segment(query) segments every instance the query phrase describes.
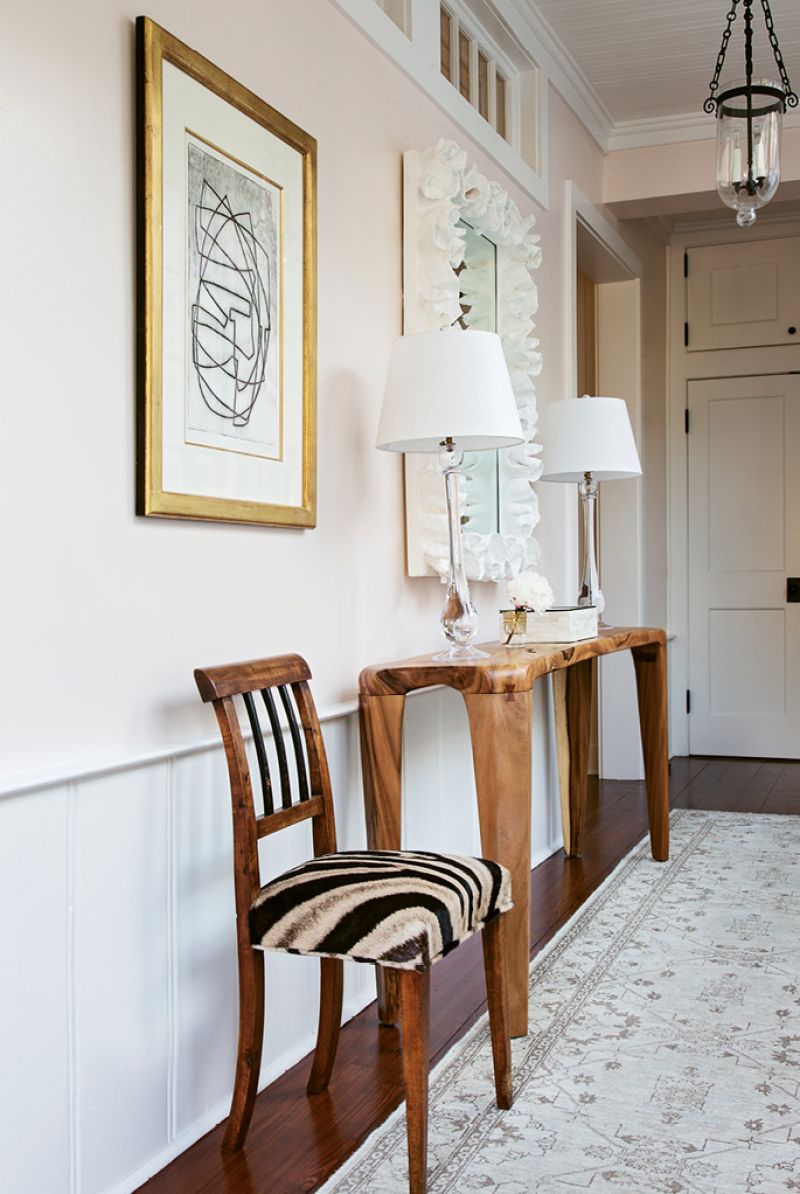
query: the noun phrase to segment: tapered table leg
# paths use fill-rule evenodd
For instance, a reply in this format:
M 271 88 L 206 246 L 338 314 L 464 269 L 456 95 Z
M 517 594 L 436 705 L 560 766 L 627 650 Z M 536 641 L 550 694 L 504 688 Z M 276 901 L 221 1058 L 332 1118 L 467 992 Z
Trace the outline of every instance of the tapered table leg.
M 553 672 L 553 683 L 561 812 L 565 855 L 574 856 L 581 854 L 587 791 L 588 758 L 590 745 L 593 660 L 589 659 Z
M 402 736 L 405 696 L 371 696 L 363 694 L 359 697 L 362 769 L 368 845 L 370 849 L 397 850 L 401 849 L 401 806 Z M 394 1026 L 399 1020 L 399 1001 L 397 973 L 391 969 L 377 967 L 378 1012 L 381 1023 Z
M 643 750 L 652 856 L 656 861 L 667 861 L 669 854 L 669 776 L 668 743 L 667 664 L 666 643 L 654 643 L 632 648 L 636 677 L 642 746 Z
M 532 692 L 464 695 L 470 725 L 483 854 L 507 867 L 511 873 L 514 908 L 508 915 L 507 930 L 510 1034 L 515 1037 L 526 1036 L 528 1028 L 528 983 L 530 932 L 531 831 L 531 724 Z

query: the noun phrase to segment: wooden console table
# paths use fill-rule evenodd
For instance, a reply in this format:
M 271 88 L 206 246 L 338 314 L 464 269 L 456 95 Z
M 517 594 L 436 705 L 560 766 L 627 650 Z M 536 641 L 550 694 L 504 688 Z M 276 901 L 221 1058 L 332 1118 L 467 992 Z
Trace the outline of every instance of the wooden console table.
M 667 860 L 669 827 L 666 634 L 661 629 L 611 628 L 592 639 L 569 645 L 541 645 L 507 648 L 497 644 L 483 645 L 490 657 L 462 664 L 436 663 L 430 655 L 364 669 L 360 677 L 362 760 L 369 847 L 377 849 L 401 849 L 401 775 L 402 729 L 406 693 L 412 690 L 445 685 L 463 692 L 470 726 L 483 855 L 503 863 L 511 871 L 515 908 L 509 915 L 508 951 L 511 1035 L 527 1034 L 530 921 L 531 813 L 531 725 L 533 684 L 539 677 L 554 672 L 559 780 L 566 854 L 580 854 L 585 805 L 590 726 L 592 659 L 610 653 L 630 649 L 635 669 L 646 780 L 651 847 L 655 860 Z M 379 972 L 379 1014 L 382 1022 L 394 1024 L 398 1016 L 393 974 Z

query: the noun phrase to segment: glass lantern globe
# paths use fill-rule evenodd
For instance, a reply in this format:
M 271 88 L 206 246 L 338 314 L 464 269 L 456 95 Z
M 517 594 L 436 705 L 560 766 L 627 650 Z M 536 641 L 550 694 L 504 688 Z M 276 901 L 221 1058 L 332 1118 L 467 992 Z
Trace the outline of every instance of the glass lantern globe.
M 716 174 L 717 190 L 723 202 L 737 212 L 737 222 L 741 228 L 755 223 L 757 210 L 774 196 L 780 182 L 780 134 L 786 94 L 782 87 L 769 80 L 761 80 L 749 86 L 745 84 L 732 88 L 720 95 L 717 105 L 717 135 Z

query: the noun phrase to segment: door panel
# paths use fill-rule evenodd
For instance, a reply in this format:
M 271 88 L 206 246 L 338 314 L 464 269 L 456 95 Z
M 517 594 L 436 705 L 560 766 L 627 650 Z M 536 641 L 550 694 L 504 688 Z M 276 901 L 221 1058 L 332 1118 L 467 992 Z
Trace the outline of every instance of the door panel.
M 800 339 L 800 236 L 707 246 L 689 249 L 687 253 L 687 314 L 689 351 L 746 347 L 792 343 Z
M 716 609 L 709 611 L 709 715 L 716 716 L 749 715 L 763 717 L 784 717 L 786 712 L 785 693 L 785 615 L 783 610 L 751 609 Z
M 800 575 L 800 484 L 792 464 L 800 452 L 800 375 L 782 375 L 689 382 L 690 432 L 689 436 L 690 724 L 691 753 L 800 758 L 800 604 L 786 604 L 786 575 Z
M 784 568 L 784 487 L 783 464 L 784 440 L 784 396 L 758 398 L 719 398 L 711 401 L 708 408 L 709 428 L 709 536 L 710 568 L 712 572 L 780 570 Z M 759 501 L 741 501 L 743 485 L 759 494 Z

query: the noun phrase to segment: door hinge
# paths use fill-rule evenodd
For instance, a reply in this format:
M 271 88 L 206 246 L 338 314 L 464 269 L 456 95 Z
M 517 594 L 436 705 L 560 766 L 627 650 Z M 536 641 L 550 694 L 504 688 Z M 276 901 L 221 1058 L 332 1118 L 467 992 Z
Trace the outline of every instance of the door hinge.
M 690 715 L 691 709 L 691 694 L 689 688 L 686 691 L 686 713 Z
M 684 346 L 688 348 L 689 342 L 689 325 L 688 321 L 684 321 Z
M 685 433 L 688 434 L 690 427 L 690 414 L 688 406 L 684 412 L 684 421 Z
M 683 268 L 684 278 L 688 278 L 689 272 L 689 264 L 688 253 L 684 252 L 684 259 Z

